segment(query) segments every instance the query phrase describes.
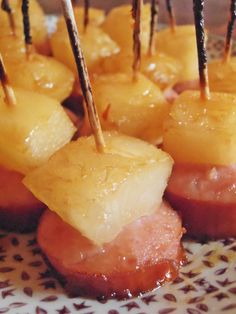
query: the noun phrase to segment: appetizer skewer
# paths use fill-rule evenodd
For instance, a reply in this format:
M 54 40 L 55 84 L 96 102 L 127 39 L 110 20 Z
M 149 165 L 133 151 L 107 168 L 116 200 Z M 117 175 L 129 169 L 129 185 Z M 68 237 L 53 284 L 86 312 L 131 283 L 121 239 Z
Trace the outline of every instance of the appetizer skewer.
M 42 95 L 16 88 L 13 90 L 8 80 L 2 60 L 0 57 L 0 71 L 2 86 L 3 86 L 0 101 L 0 122 L 1 126 L 0 141 L 0 185 L 1 189 L 0 204 L 0 227 L 15 231 L 30 231 L 34 229 L 41 214 L 45 206 L 32 195 L 26 187 L 22 184 L 22 180 L 27 172 L 31 170 L 47 160 L 54 152 L 68 142 L 72 137 L 75 130 L 69 119 L 57 101 Z
M 25 48 L 21 37 L 16 37 L 12 36 L 11 40 L 16 45 L 22 46 L 24 53 L 16 56 L 17 57 L 12 57 L 12 52 L 8 55 L 8 49 L 13 47 L 3 47 L 4 54 L 4 58 L 8 72 L 12 85 L 28 90 L 38 92 L 55 98 L 61 101 L 68 97 L 73 89 L 74 79 L 74 75 L 65 65 L 50 57 L 41 55 L 35 52 L 32 43 L 31 26 L 29 16 L 29 0 L 23 0 L 22 4 L 23 22 L 24 26 Z M 2 44 L 4 44 L 4 40 Z
M 86 101 L 89 119 L 95 136 L 95 144 L 93 136 L 81 138 L 74 142 L 69 144 L 55 154 L 48 163 L 28 174 L 24 181 L 27 187 L 38 197 L 46 203 L 53 212 L 47 211 L 43 216 L 40 222 L 38 232 L 38 241 L 48 260 L 59 273 L 62 278 L 68 292 L 73 295 L 87 295 L 91 297 L 130 297 L 151 289 L 176 277 L 178 269 L 183 261 L 183 253 L 180 242 L 183 231 L 179 217 L 168 205 L 162 202 L 162 197 L 172 166 L 172 161 L 169 155 L 153 146 L 137 139 L 114 133 L 101 132 L 87 72 L 82 53 L 70 0 L 61 0 L 81 83 L 81 87 Z M 60 240 L 59 247 L 55 244 L 56 238 Z M 53 190 L 49 182 L 54 182 Z
M 195 36 L 195 30 L 194 25 L 176 25 L 174 14 L 174 10 L 172 6 L 171 0 L 166 0 L 167 6 L 167 10 L 169 14 L 170 27 L 159 31 L 157 35 L 156 42 L 156 46 L 157 50 L 175 59 L 180 63 L 182 68 L 179 74 L 178 81 L 174 89 L 179 93 L 186 89 L 196 89 L 197 84 L 198 72 L 197 59 L 197 50 Z M 184 47 L 184 53 L 183 51 L 180 47 Z
M 10 35 L 14 37 L 21 37 L 23 27 L 22 23 L 21 4 L 22 0 L 12 0 L 10 1 L 5 1 L 1 2 L 5 5 L 1 6 L 6 10 L 0 10 L 0 18 L 1 36 L 8 36 Z M 45 21 L 45 16 L 42 9 L 39 4 L 38 1 L 34 0 L 35 1 L 30 1 L 30 13 L 32 24 L 31 22 L 32 35 L 34 39 L 36 50 L 40 53 L 47 55 L 50 53 L 50 48 L 48 38 L 47 29 Z M 12 32 L 12 27 L 13 27 L 12 23 L 14 23 L 15 28 L 15 32 Z M 9 18 L 11 11 L 13 18 Z
M 175 159 L 175 165 L 167 189 L 166 196 L 172 206 L 180 212 L 188 234 L 195 237 L 208 237 L 215 238 L 236 236 L 235 175 L 235 153 L 236 141 L 234 129 L 236 122 L 236 95 L 209 92 L 206 52 L 204 36 L 203 0 L 194 0 L 194 7 L 198 52 L 200 84 L 200 92 L 185 92 L 179 96 L 171 108 L 169 116 L 165 124 L 163 147 Z
M 134 25 L 133 30 L 133 51 L 132 62 L 129 63 L 129 71 L 106 74 L 96 76 L 92 82 L 95 100 L 102 126 L 106 130 L 115 130 L 125 134 L 143 139 L 154 144 L 160 144 L 162 141 L 162 125 L 170 107 L 166 102 L 164 96 L 159 87 L 146 77 L 140 73 L 141 61 L 141 19 L 143 6 L 141 1 L 139 6 L 133 10 Z M 88 123 L 85 119 L 85 125 L 84 129 L 88 128 Z
M 232 47 L 232 35 L 234 27 L 236 16 L 236 0 L 231 0 L 230 11 L 230 15 L 226 34 L 224 54 L 222 59 L 217 60 L 213 60 L 209 65 L 209 72 L 210 86 L 212 91 L 219 92 L 223 92 L 236 94 L 236 86 L 234 82 L 235 78 L 236 68 L 236 57 L 231 57 Z

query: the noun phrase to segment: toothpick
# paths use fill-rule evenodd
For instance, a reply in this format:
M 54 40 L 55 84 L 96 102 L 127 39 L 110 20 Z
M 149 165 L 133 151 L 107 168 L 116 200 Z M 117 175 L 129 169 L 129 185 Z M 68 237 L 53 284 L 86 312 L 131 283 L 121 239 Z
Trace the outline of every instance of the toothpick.
M 150 29 L 149 46 L 148 51 L 148 55 L 151 56 L 155 53 L 155 39 L 156 29 L 158 22 L 159 4 L 159 0 L 151 0 L 151 14 Z
M 32 50 L 32 39 L 30 26 L 29 11 L 29 0 L 22 0 L 22 8 L 23 22 L 24 32 L 26 51 L 26 55 L 27 57 L 31 54 Z
M 227 30 L 225 42 L 225 47 L 224 51 L 223 62 L 227 62 L 230 60 L 232 49 L 232 35 L 234 27 L 234 25 L 236 17 L 236 0 L 231 0 L 230 11 L 229 21 L 227 26 Z
M 208 74 L 207 58 L 206 51 L 205 37 L 204 22 L 204 17 L 203 13 L 204 5 L 204 0 L 193 0 L 193 6 L 195 22 L 196 37 L 198 53 L 199 74 L 200 82 L 200 91 L 201 99 L 204 100 L 209 99 L 210 97 L 209 83 Z
M 84 0 L 84 22 L 83 20 L 84 24 L 83 22 L 84 26 L 84 32 L 86 32 L 87 27 L 89 23 L 89 14 L 90 0 Z
M 72 5 L 71 0 L 61 0 L 61 4 L 68 31 L 69 36 L 77 68 L 81 86 L 87 109 L 89 119 L 92 131 L 93 132 L 98 152 L 104 152 L 105 146 L 105 142 L 103 136 L 101 127 L 97 111 L 94 101 L 92 91 L 91 84 L 89 78 L 87 67 L 85 63 L 77 28 Z
M 172 0 L 166 0 L 166 5 L 169 17 L 170 29 L 171 27 L 172 32 L 175 32 L 176 26 L 176 22 L 175 15 L 172 4 Z
M 9 82 L 8 76 L 6 72 L 5 66 L 2 57 L 1 53 L 0 55 L 0 77 L 1 83 L 5 96 L 7 105 L 11 106 L 15 106 L 16 104 L 16 99 L 14 91 Z
M 134 21 L 133 41 L 133 50 L 134 54 L 133 65 L 133 80 L 136 81 L 137 79 L 137 75 L 140 69 L 141 63 L 141 14 L 143 2 L 143 0 L 133 0 L 132 10 L 132 14 Z
M 9 4 L 9 1 L 7 0 L 2 0 L 1 7 L 8 15 L 9 23 L 11 30 L 14 36 L 16 35 L 15 30 L 15 22 L 14 15 L 12 9 Z

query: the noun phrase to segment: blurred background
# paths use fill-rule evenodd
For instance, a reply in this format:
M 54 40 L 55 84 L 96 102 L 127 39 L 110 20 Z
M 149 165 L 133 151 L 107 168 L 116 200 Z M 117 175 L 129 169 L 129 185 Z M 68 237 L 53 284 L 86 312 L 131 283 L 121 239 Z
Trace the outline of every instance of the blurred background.
M 205 0 L 205 9 L 206 25 L 210 32 L 213 32 L 217 34 L 224 34 L 226 29 L 226 25 L 229 13 L 230 0 Z M 173 0 L 173 5 L 176 11 L 176 19 L 179 24 L 193 23 L 192 0 Z M 110 9 L 114 6 L 126 3 L 131 3 L 131 0 L 91 0 L 91 5 L 95 7 L 103 8 L 108 11 Z M 43 6 L 46 12 L 50 14 L 60 12 L 60 0 L 38 0 Z M 160 14 L 159 21 L 164 24 L 167 20 L 165 6 L 166 0 L 159 0 L 160 4 Z M 83 5 L 83 0 L 79 0 L 78 3 Z

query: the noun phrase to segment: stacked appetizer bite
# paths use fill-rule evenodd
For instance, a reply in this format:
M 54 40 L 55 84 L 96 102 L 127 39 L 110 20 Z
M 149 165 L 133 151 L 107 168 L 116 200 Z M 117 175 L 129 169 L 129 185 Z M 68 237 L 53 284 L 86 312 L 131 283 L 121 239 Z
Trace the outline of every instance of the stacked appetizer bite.
M 154 288 L 176 277 L 184 257 L 180 241 L 183 231 L 179 217 L 162 198 L 173 163 L 171 157 L 166 153 L 149 144 L 138 139 L 112 132 L 106 132 L 102 133 L 82 52 L 70 0 L 61 0 L 71 42 L 78 70 L 89 119 L 94 136 L 84 137 L 68 144 L 57 152 L 47 163 L 29 173 L 24 180 L 24 184 L 42 201 L 49 207 L 41 219 L 38 230 L 38 241 L 46 257 L 62 278 L 68 292 L 73 295 L 86 295 L 92 297 L 130 297 Z
M 7 36 L 20 37 L 23 29 L 22 18 L 21 10 L 22 0 L 10 0 L 12 1 L 5 0 L 1 0 L 1 4 L 3 11 L 0 11 L 0 20 L 1 36 Z M 30 9 L 31 23 L 32 33 L 34 38 L 35 46 L 38 52 L 44 54 L 48 55 L 50 52 L 50 47 L 49 43 L 47 30 L 45 17 L 42 9 L 39 4 L 37 0 L 32 0 L 34 1 L 30 1 Z
M 213 238 L 236 236 L 236 212 L 235 183 L 236 175 L 235 168 L 236 156 L 235 152 L 236 140 L 234 128 L 236 124 L 236 96 L 232 94 L 216 93 L 209 93 L 206 57 L 206 51 L 204 41 L 204 24 L 202 12 L 204 0 L 194 0 L 194 8 L 199 59 L 200 79 L 200 92 L 185 92 L 174 102 L 165 125 L 163 148 L 173 157 L 175 164 L 167 189 L 166 196 L 172 206 L 180 212 L 188 234 L 197 237 L 207 236 Z
M 108 34 L 104 32 L 100 26 L 105 18 L 105 13 L 101 10 L 90 8 L 85 5 L 84 9 L 75 6 L 75 14 L 77 26 L 81 33 L 81 42 L 84 52 L 89 72 L 93 73 L 93 69 L 98 66 L 103 59 L 108 57 L 119 52 L 119 47 L 116 42 L 112 40 Z M 76 65 L 73 56 L 71 49 L 69 40 L 67 36 L 67 32 L 65 22 L 61 16 L 57 24 L 57 28 L 56 32 L 52 35 L 50 40 L 54 57 L 68 66 L 72 70 L 77 73 Z
M 106 130 L 115 130 L 127 135 L 138 137 L 154 144 L 159 144 L 162 142 L 163 122 L 169 110 L 169 106 L 166 101 L 163 93 L 160 88 L 140 72 L 141 64 L 141 49 L 142 43 L 140 39 L 142 32 L 142 25 L 141 21 L 142 11 L 142 1 L 139 1 L 137 7 L 133 7 L 133 17 L 134 21 L 133 34 L 134 53 L 132 58 L 133 62 L 129 64 L 129 70 L 99 75 L 94 77 L 92 83 L 95 101 L 97 106 L 102 127 Z M 88 121 L 85 120 L 84 130 L 88 133 Z M 129 9 L 130 19 L 132 19 L 131 12 Z M 129 40 L 132 42 L 132 35 Z
M 0 61 L 0 75 L 2 86 L 0 96 L 0 123 L 1 127 L 0 138 L 0 227 L 16 231 L 28 231 L 32 230 L 36 227 L 38 219 L 42 212 L 44 205 L 33 196 L 25 187 L 22 183 L 24 176 L 31 170 L 45 162 L 54 152 L 65 144 L 70 141 L 75 130 L 72 124 L 58 101 L 43 95 L 17 88 L 10 87 L 2 59 Z
M 156 0 L 152 0 L 151 5 L 145 4 L 142 9 L 140 15 L 140 27 L 142 30 L 140 34 L 142 55 L 142 62 L 140 68 L 141 72 L 163 90 L 172 87 L 178 80 L 179 73 L 181 70 L 181 65 L 177 60 L 161 52 L 161 54 L 155 47 L 156 34 L 158 14 L 158 5 Z M 130 4 L 112 9 L 108 15 L 103 25 L 103 27 L 110 35 L 113 39 L 117 41 L 121 49 L 120 53 L 104 60 L 95 71 L 99 74 L 121 72 L 128 72 L 129 74 L 133 61 L 132 50 L 133 40 L 132 42 L 133 24 L 130 12 L 131 8 Z M 111 24 L 115 25 L 119 22 L 122 26 L 117 28 L 111 27 Z
M 210 87 L 212 91 L 219 92 L 231 93 L 236 94 L 236 86 L 235 82 L 236 76 L 236 57 L 231 57 L 232 47 L 232 36 L 236 15 L 236 0 L 231 0 L 230 11 L 230 16 L 228 24 L 225 42 L 225 46 L 223 58 L 214 60 L 209 63 L 209 73 Z
M 71 94 L 74 82 L 74 73 L 64 65 L 53 58 L 41 55 L 35 52 L 32 42 L 31 29 L 33 34 L 33 28 L 31 27 L 32 15 L 29 19 L 29 10 L 32 3 L 27 0 L 22 0 L 23 27 L 23 31 L 21 27 L 22 34 L 16 36 L 12 35 L 0 36 L 0 51 L 2 52 L 6 66 L 12 85 L 28 90 L 37 92 L 55 98 L 61 102 Z M 26 41 L 23 40 L 23 33 Z
M 194 25 L 176 25 L 175 18 L 172 6 L 171 0 L 166 0 L 168 12 L 169 12 L 170 27 L 159 31 L 157 35 L 156 44 L 157 51 L 159 51 L 173 58 L 178 60 L 181 65 L 181 69 L 179 73 L 177 85 L 174 88 L 178 94 L 185 90 L 190 89 L 196 89 L 197 87 L 198 70 L 197 59 L 197 51 L 195 35 L 195 30 Z

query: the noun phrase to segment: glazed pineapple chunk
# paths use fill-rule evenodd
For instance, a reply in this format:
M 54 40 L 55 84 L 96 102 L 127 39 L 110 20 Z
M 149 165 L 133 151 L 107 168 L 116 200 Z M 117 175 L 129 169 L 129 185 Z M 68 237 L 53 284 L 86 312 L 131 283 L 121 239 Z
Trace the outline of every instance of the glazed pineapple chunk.
M 194 80 L 198 78 L 198 66 L 197 59 L 198 61 L 196 41 L 195 29 L 194 25 L 183 25 L 181 26 L 177 26 L 174 32 L 169 28 L 162 30 L 157 33 L 156 46 L 158 52 L 161 52 L 170 56 L 177 59 L 180 63 L 182 67 L 179 77 L 179 81 L 183 81 Z
M 47 29 L 45 16 L 43 10 L 39 4 L 39 2 L 35 0 L 29 2 L 29 8 L 30 24 L 33 41 L 37 49 L 41 53 L 49 53 Z M 16 33 L 17 37 L 13 36 L 12 35 L 12 39 L 22 36 L 23 32 L 22 13 L 21 8 L 22 0 L 10 0 L 10 5 L 14 14 L 14 17 L 16 29 Z M 9 21 L 8 16 L 6 12 L 0 9 L 0 21 L 1 35 L 7 35 L 11 34 L 11 29 L 9 25 Z
M 151 56 L 144 53 L 142 56 L 141 68 L 140 71 L 147 77 L 156 84 L 163 90 L 174 85 L 174 84 L 178 82 L 180 72 L 182 68 L 180 63 L 175 59 L 169 56 L 162 53 L 158 53 Z M 130 54 L 125 51 L 121 51 L 121 52 L 117 54 L 105 59 L 99 64 L 97 68 L 94 68 L 94 72 L 99 75 L 104 74 L 120 72 L 128 73 L 132 73 L 133 55 L 131 52 Z
M 108 130 L 115 130 L 128 135 L 138 137 L 154 144 L 162 142 L 163 122 L 167 115 L 170 106 L 165 102 L 163 94 L 158 87 L 144 76 L 140 74 L 135 82 L 131 74 L 119 73 L 115 74 L 105 75 L 97 77 L 92 84 L 95 102 L 99 113 L 100 119 L 103 129 Z
M 131 11 L 132 9 L 131 5 L 122 5 L 112 9 L 108 14 L 105 21 L 102 26 L 105 32 L 108 33 L 111 38 L 116 42 L 117 42 L 121 49 L 132 53 L 133 45 L 133 31 L 134 21 L 132 17 Z M 146 52 L 148 47 L 150 28 L 150 4 L 145 4 L 142 9 L 141 22 L 142 33 L 141 31 L 141 39 L 142 47 Z
M 182 93 L 172 107 L 170 112 L 169 117 L 165 123 L 164 129 L 163 144 L 164 150 L 170 154 L 177 163 L 193 163 L 217 165 L 227 165 L 234 164 L 236 160 L 236 96 L 232 94 L 216 93 L 211 93 L 211 99 L 204 101 L 200 100 L 199 92 L 189 92 Z
M 105 14 L 104 10 L 99 9 L 91 7 L 89 9 L 89 25 L 98 26 L 99 26 L 104 22 L 105 18 Z M 84 26 L 84 7 L 79 7 L 77 6 L 73 8 L 76 23 L 80 31 L 82 31 Z M 60 29 L 62 27 L 64 27 L 64 22 L 65 24 L 64 18 L 61 16 L 58 21 L 57 23 L 57 27 Z
M 171 172 L 173 162 L 168 154 L 147 143 L 140 140 L 115 133 L 104 133 L 106 145 L 105 153 L 97 153 L 93 136 L 80 138 L 75 142 L 69 143 L 56 153 L 49 161 L 26 176 L 23 183 L 32 191 L 35 196 L 46 204 L 51 210 L 56 212 L 63 220 L 77 229 L 86 237 L 98 245 L 112 241 L 117 236 L 124 226 L 142 216 L 153 214 L 161 203 L 164 190 Z
M 217 92 L 233 93 L 236 94 L 236 57 L 231 57 L 229 61 L 228 62 L 224 62 L 221 60 L 213 60 L 213 61 L 209 63 L 208 68 L 210 87 L 211 90 Z
M 85 33 L 79 30 L 80 32 L 80 38 L 87 66 L 89 71 L 92 72 L 94 67 L 98 65 L 103 59 L 119 52 L 120 50 L 119 46 L 100 28 L 92 25 L 88 25 Z M 77 68 L 75 63 L 73 54 L 69 40 L 67 30 L 64 22 L 58 28 L 56 32 L 52 35 L 51 40 L 51 45 L 54 57 L 65 64 L 77 74 Z
M 43 94 L 56 99 L 61 102 L 62 101 L 71 94 L 73 88 L 74 82 L 74 76 L 73 72 L 62 63 L 58 61 L 51 57 L 47 57 L 36 53 L 32 53 L 26 60 L 25 56 L 20 59 L 13 59 L 8 57 L 4 59 L 7 71 L 11 81 L 12 85 L 31 91 Z
M 70 141 L 75 131 L 74 127 L 61 106 L 60 103 L 53 99 L 43 95 L 16 88 L 14 88 L 17 102 L 16 106 L 8 106 L 5 102 L 2 91 L 0 98 L 0 123 L 1 127 L 0 138 L 0 163 L 1 165 L 24 174 L 43 163 L 57 150 Z

